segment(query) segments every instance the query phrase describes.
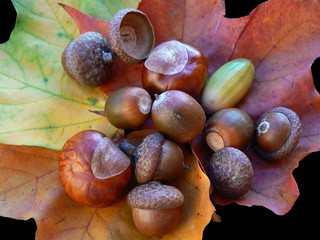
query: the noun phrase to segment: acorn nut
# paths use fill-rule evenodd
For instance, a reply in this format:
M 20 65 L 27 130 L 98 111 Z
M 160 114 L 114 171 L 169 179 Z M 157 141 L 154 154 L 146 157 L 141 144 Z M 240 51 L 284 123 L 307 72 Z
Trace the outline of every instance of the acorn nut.
M 271 161 L 276 161 L 281 159 L 285 157 L 293 151 L 296 147 L 300 140 L 302 133 L 302 127 L 299 116 L 298 117 L 297 113 L 290 109 L 285 107 L 277 107 L 269 110 L 262 114 L 255 123 L 255 127 L 254 144 L 253 146 L 255 151 L 266 160 Z
M 183 152 L 179 146 L 174 142 L 166 139 L 161 133 L 155 132 L 148 135 L 136 149 L 135 172 L 135 176 L 138 183 L 141 184 L 149 182 L 153 180 L 162 181 L 171 181 L 175 179 L 180 176 L 184 168 L 184 156 Z
M 111 139 L 98 131 L 90 130 L 85 130 L 76 134 L 66 141 L 60 153 L 59 162 L 59 179 L 62 186 L 68 195 L 75 201 L 82 205 L 98 208 L 111 206 L 114 203 L 121 197 L 127 189 L 131 180 L 132 174 L 132 166 L 131 161 L 126 154 L 123 153 Z
M 178 90 L 168 90 L 158 95 L 156 93 L 155 99 L 152 105 L 151 111 L 151 115 L 154 126 L 162 133 L 172 140 L 178 143 L 185 143 L 191 140 L 201 132 L 205 126 L 206 120 L 206 116 L 204 111 L 199 103 L 190 95 L 182 91 Z
M 238 58 L 230 61 L 226 63 L 219 68 L 211 75 L 203 89 L 201 97 L 201 104 L 208 115 L 212 115 L 213 113 L 225 108 L 230 108 L 235 106 L 246 95 L 250 88 L 252 84 L 254 78 L 255 70 L 253 63 L 248 59 L 242 58 Z
M 97 87 L 101 85 L 108 80 L 111 70 L 113 63 L 113 55 L 111 52 L 111 48 L 109 44 L 105 38 L 99 33 L 95 32 L 87 32 L 80 34 L 80 36 L 70 42 L 64 50 L 61 57 L 61 62 L 63 67 L 65 71 L 69 76 L 77 81 L 81 84 L 93 88 Z
M 105 103 L 104 112 L 105 116 L 112 125 L 118 128 L 128 130 L 137 129 L 143 125 L 149 118 L 151 114 L 152 98 L 148 92 L 142 88 L 138 87 L 130 86 L 132 87 L 126 87 L 120 88 L 112 92 L 109 96 Z
M 162 184 L 157 181 L 154 181 L 137 186 L 128 193 L 127 199 L 128 204 L 132 209 L 132 215 L 134 223 L 138 230 L 146 236 L 161 237 L 173 231 L 178 225 L 180 221 L 182 212 L 182 206 L 184 202 L 184 196 L 180 190 L 173 186 Z
M 112 49 L 121 60 L 126 63 L 140 63 L 146 59 L 149 55 L 151 51 L 154 47 L 155 41 L 154 30 L 152 25 L 149 19 L 146 14 L 139 10 L 132 8 L 127 8 L 119 11 L 114 15 L 110 22 L 110 29 L 109 34 L 110 42 Z
M 253 170 L 251 162 L 247 156 L 240 150 L 236 148 L 230 147 L 224 147 L 215 152 L 210 159 L 208 163 L 207 169 L 207 173 L 210 180 L 213 186 L 213 191 L 226 198 L 235 199 L 240 197 L 246 194 L 249 190 L 253 180 Z
M 152 94 L 158 94 L 168 90 L 180 90 L 185 92 L 194 97 L 198 96 L 202 90 L 206 82 L 208 73 L 208 66 L 206 58 L 200 50 L 192 46 L 176 40 L 170 40 L 160 44 L 154 48 L 144 63 L 142 71 L 142 84 L 145 89 Z
M 234 147 L 238 149 L 243 151 L 247 149 L 250 145 L 253 138 L 254 130 L 254 123 L 250 116 L 244 110 L 237 108 L 227 108 L 218 111 L 211 116 L 207 121 L 205 129 L 205 135 L 206 141 L 209 147 L 214 151 L 216 151 L 226 146 Z

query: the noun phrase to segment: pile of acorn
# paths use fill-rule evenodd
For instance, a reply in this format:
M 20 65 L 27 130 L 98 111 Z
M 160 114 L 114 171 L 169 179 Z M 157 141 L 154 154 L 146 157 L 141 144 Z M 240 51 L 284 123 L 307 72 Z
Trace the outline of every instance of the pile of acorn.
M 212 150 L 212 155 L 205 170 L 216 192 L 228 198 L 239 198 L 248 192 L 253 179 L 253 169 L 250 161 L 245 153 L 251 145 L 267 161 L 276 161 L 285 157 L 294 150 L 301 137 L 301 123 L 296 113 L 286 107 L 277 107 L 266 112 L 254 123 L 249 115 L 243 110 L 233 107 L 246 95 L 254 79 L 254 67 L 250 60 L 241 58 L 227 62 L 208 78 L 208 67 L 206 58 L 199 49 L 176 40 L 164 42 L 155 47 L 155 40 L 153 27 L 148 18 L 143 12 L 131 8 L 122 10 L 115 14 L 110 23 L 109 42 L 98 32 L 87 32 L 70 42 L 62 54 L 62 65 L 67 74 L 72 78 L 89 87 L 97 87 L 108 81 L 113 63 L 116 57 L 129 64 L 143 64 L 141 79 L 142 87 L 134 86 L 124 87 L 114 91 L 108 96 L 103 113 L 110 123 L 117 128 L 132 131 L 145 128 L 146 124 L 150 124 L 155 131 L 146 136 L 138 145 L 134 146 L 125 140 L 118 142 L 95 130 L 85 130 L 73 136 L 66 142 L 61 151 L 59 165 L 59 180 L 69 196 L 80 204 L 92 207 L 106 207 L 116 202 L 131 187 L 127 197 L 127 202 L 132 209 L 133 219 L 136 226 L 142 233 L 152 236 L 162 236 L 176 228 L 180 221 L 181 207 L 184 203 L 184 197 L 181 191 L 169 183 L 177 179 L 185 168 L 183 147 L 199 134 L 203 134 L 208 145 Z

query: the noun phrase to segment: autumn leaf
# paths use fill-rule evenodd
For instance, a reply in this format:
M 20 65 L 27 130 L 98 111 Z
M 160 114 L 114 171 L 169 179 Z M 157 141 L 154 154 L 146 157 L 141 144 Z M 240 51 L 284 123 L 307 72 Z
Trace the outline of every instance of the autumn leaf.
M 69 78 L 64 72 L 60 61 L 62 52 L 68 43 L 80 34 L 78 28 L 67 13 L 56 1 L 30 0 L 17 0 L 13 1 L 17 14 L 17 23 L 8 42 L 0 46 L 0 109 L 1 113 L 0 122 L 0 142 L 8 144 L 42 146 L 54 149 L 60 149 L 65 141 L 74 134 L 85 129 L 96 129 L 110 136 L 114 134 L 116 130 L 104 117 L 90 112 L 87 110 L 98 111 L 103 109 L 106 98 L 105 94 L 98 89 L 92 89 L 81 85 Z M 136 7 L 138 1 L 130 1 L 123 3 L 116 1 L 90 1 L 90 4 L 84 1 L 80 4 L 76 1 L 71 0 L 65 2 L 86 12 L 91 13 L 98 17 L 110 19 L 117 10 L 126 7 Z
M 288 158 L 273 164 L 265 162 L 250 149 L 247 153 L 253 163 L 254 173 L 254 181 L 250 191 L 243 198 L 235 200 L 238 204 L 247 206 L 256 205 L 263 206 L 280 215 L 287 213 L 292 207 L 299 195 L 299 189 L 292 175 L 293 170 L 298 167 L 300 161 L 309 153 L 320 150 L 319 95 L 312 82 L 311 65 L 320 53 L 320 27 L 317 23 L 320 16 L 319 1 L 285 0 L 280 1 L 270 0 L 258 6 L 250 15 L 241 18 L 229 19 L 224 17 L 224 6 L 221 0 L 189 1 L 163 1 L 157 0 L 141 1 L 139 5 L 137 1 L 93 1 L 80 3 L 70 0 L 63 6 L 71 6 L 75 11 L 61 7 L 56 1 L 14 1 L 18 14 L 18 23 L 9 41 L 0 47 L 0 109 L 3 114 L 0 119 L 0 142 L 10 144 L 43 146 L 55 149 L 59 149 L 64 139 L 83 128 L 97 128 L 101 127 L 111 135 L 115 132 L 103 119 L 89 113 L 87 109 L 98 110 L 102 108 L 103 100 L 110 91 L 125 85 L 140 85 L 140 75 L 141 65 L 126 65 L 120 62 L 116 62 L 111 81 L 99 90 L 87 89 L 78 85 L 65 75 L 60 66 L 60 55 L 67 43 L 78 35 L 80 30 L 87 31 L 91 27 L 82 23 L 88 19 L 99 22 L 103 28 L 117 10 L 130 4 L 136 6 L 148 15 L 155 28 L 157 44 L 170 39 L 177 39 L 201 49 L 208 60 L 210 74 L 227 61 L 243 56 L 253 61 L 256 69 L 256 74 L 253 85 L 248 94 L 237 106 L 247 111 L 254 120 L 264 111 L 279 105 L 291 108 L 302 118 L 303 136 L 296 149 Z M 121 238 L 118 234 L 123 233 L 141 237 L 132 226 L 128 207 L 121 201 L 108 209 L 94 209 L 78 206 L 65 195 L 57 180 L 57 153 L 50 149 L 35 147 L 22 147 L 1 145 L 0 179 L 7 183 L 0 188 L 0 215 L 25 219 L 31 217 L 37 218 L 39 236 L 46 238 L 47 234 L 57 238 L 71 236 L 75 238 L 92 236 L 96 238 L 112 236 Z M 200 206 L 186 210 L 183 223 L 169 238 L 187 239 L 195 233 L 199 238 L 214 209 L 208 197 L 209 185 L 207 177 L 201 170 L 194 156 L 187 155 L 187 161 L 191 169 L 176 183 L 190 198 L 190 204 L 197 204 L 198 198 L 205 203 Z M 200 134 L 192 144 L 192 151 L 204 167 L 209 155 Z M 212 201 L 222 205 L 231 203 L 231 200 L 222 199 L 213 192 Z M 181 235 L 180 230 L 192 226 L 199 226 L 194 232 Z M 86 124 L 89 120 L 95 124 Z
M 58 164 L 59 152 L 39 147 L 13 146 L 0 145 L 0 152 L 1 158 L 0 165 L 0 179 L 2 183 L 0 189 L 0 215 L 20 219 L 35 218 L 37 225 L 36 239 L 82 239 L 88 237 L 95 239 L 126 239 L 130 236 L 131 240 L 152 239 L 143 235 L 134 227 L 130 208 L 127 203 L 125 196 L 119 201 L 110 207 L 97 209 L 81 206 L 66 195 L 58 179 Z M 162 239 L 191 239 L 201 239 L 203 230 L 210 220 L 214 209 L 209 197 L 210 182 L 199 167 L 197 160 L 192 154 L 185 152 L 185 163 L 187 168 L 179 179 L 173 184 L 181 190 L 185 197 L 183 212 L 181 223 L 175 231 L 163 237 Z

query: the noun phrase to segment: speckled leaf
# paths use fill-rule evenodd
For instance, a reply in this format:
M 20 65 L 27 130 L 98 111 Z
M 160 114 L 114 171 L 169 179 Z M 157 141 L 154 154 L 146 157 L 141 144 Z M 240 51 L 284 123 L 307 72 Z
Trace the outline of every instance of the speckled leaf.
M 0 179 L 2 183 L 0 189 L 0 215 L 20 219 L 35 218 L 37 225 L 36 239 L 92 239 L 143 240 L 154 239 L 142 235 L 134 226 L 130 207 L 127 204 L 125 195 L 120 201 L 109 207 L 97 209 L 81 206 L 69 198 L 62 188 L 58 179 L 58 162 L 59 152 L 39 147 L 13 146 L 0 145 Z M 210 220 L 215 210 L 210 200 L 209 195 L 210 182 L 199 167 L 197 160 L 192 154 L 186 153 L 185 163 L 187 168 L 179 179 L 173 184 L 182 191 L 185 197 L 185 202 L 181 222 L 174 232 L 164 236 L 162 239 L 202 239 L 203 230 Z
M 106 99 L 105 95 L 99 88 L 93 89 L 81 86 L 75 81 L 68 77 L 63 70 L 60 62 L 62 51 L 71 40 L 79 35 L 79 30 L 66 11 L 59 5 L 59 1 L 53 0 L 46 1 L 42 0 L 12 0 L 17 12 L 17 23 L 8 42 L 0 46 L 0 142 L 8 144 L 42 146 L 58 150 L 70 136 L 83 129 L 96 129 L 112 136 L 117 130 L 104 118 L 87 110 L 102 110 Z M 63 3 L 71 5 L 102 19 L 110 19 L 116 11 L 124 7 L 137 7 L 137 1 L 120 2 L 116 1 L 98 1 L 82 2 L 70 0 Z

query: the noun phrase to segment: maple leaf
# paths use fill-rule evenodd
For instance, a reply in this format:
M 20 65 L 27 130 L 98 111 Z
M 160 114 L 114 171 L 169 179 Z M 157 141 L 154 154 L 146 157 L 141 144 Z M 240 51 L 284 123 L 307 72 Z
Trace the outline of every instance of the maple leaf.
M 204 53 L 208 60 L 210 74 L 227 61 L 240 57 L 248 58 L 254 63 L 256 70 L 254 82 L 248 94 L 237 106 L 247 111 L 254 120 L 264 111 L 279 105 L 288 107 L 296 111 L 301 118 L 303 130 L 303 136 L 294 152 L 287 158 L 273 164 L 265 162 L 250 149 L 247 153 L 253 164 L 254 172 L 254 181 L 250 191 L 242 198 L 235 201 L 242 205 L 261 205 L 280 215 L 287 213 L 292 207 L 299 195 L 299 189 L 291 173 L 302 159 L 311 152 L 320 150 L 320 129 L 318 120 L 320 112 L 319 95 L 313 84 L 311 70 L 311 66 L 320 49 L 320 27 L 317 23 L 320 14 L 318 1 L 286 0 L 279 1 L 270 0 L 260 5 L 246 17 L 230 19 L 224 17 L 224 6 L 220 0 L 190 1 L 170 1 L 150 0 L 141 2 L 137 7 L 148 15 L 155 28 L 157 44 L 170 39 L 176 39 L 200 48 Z M 90 3 L 71 1 L 63 5 L 78 25 L 71 21 L 56 1 L 34 1 L 14 1 L 18 14 L 18 24 L 9 42 L 0 47 L 0 60 L 1 86 L 8 88 L 10 93 L 19 92 L 19 87 L 28 90 L 12 101 L 9 94 L 0 95 L 2 111 L 8 113 L 2 117 L 0 123 L 6 123 L 0 132 L 4 134 L 1 143 L 34 145 L 58 148 L 71 132 L 69 128 L 65 128 L 67 136 L 52 138 L 51 134 L 45 134 L 48 126 L 55 126 L 58 121 L 54 119 L 55 125 L 47 125 L 28 135 L 28 131 L 24 131 L 12 120 L 16 113 L 22 111 L 22 120 L 48 112 L 47 105 L 37 105 L 48 97 L 48 92 L 65 104 L 65 99 L 54 91 L 59 88 L 71 91 L 72 109 L 80 102 L 80 109 L 95 108 L 100 109 L 104 94 L 125 85 L 139 85 L 141 65 L 126 65 L 120 62 L 116 62 L 111 81 L 100 89 L 103 91 L 88 90 L 61 77 L 63 74 L 58 57 L 66 43 L 83 31 L 90 30 L 90 25 L 83 24 L 86 19 L 100 24 L 95 30 L 102 31 L 100 27 L 107 27 L 112 14 L 125 5 L 120 4 L 115 7 L 107 1 L 94 1 Z M 99 210 L 78 206 L 66 196 L 57 182 L 56 169 L 56 152 L 48 149 L 28 147 L 18 147 L 2 145 L 1 179 L 10 183 L 0 188 L 1 198 L 1 215 L 20 218 L 36 217 L 39 228 L 40 236 L 45 236 L 46 230 L 58 238 L 62 236 L 91 236 L 108 237 L 108 233 L 117 235 L 120 226 L 121 231 L 135 235 L 130 225 L 120 224 L 108 232 L 100 230 L 116 218 L 116 224 L 123 221 L 131 224 L 127 206 L 121 201 L 111 208 Z M 181 227 L 195 224 L 189 222 L 203 216 L 197 232 L 198 238 L 214 208 L 208 201 L 208 180 L 193 157 L 189 154 L 187 160 L 191 164 L 193 173 L 182 178 L 180 187 L 196 188 L 203 185 L 200 179 L 204 179 L 204 188 L 188 194 L 196 197 L 200 195 L 208 210 L 195 215 L 198 210 L 185 210 L 186 220 Z M 192 143 L 192 151 L 204 165 L 208 156 L 208 152 L 200 134 Z M 230 204 L 230 200 L 220 198 L 213 193 L 213 201 L 221 205 Z M 54 76 L 59 87 L 48 84 L 45 76 Z M 47 27 L 56 25 L 59 18 L 63 32 Z M 43 68 L 41 59 L 45 59 L 51 63 Z M 39 118 L 31 118 L 30 123 L 34 127 Z M 13 130 L 17 141 L 13 142 L 9 130 Z M 24 85 L 27 75 L 32 80 L 28 86 Z M 34 163 L 27 162 L 25 157 L 32 155 Z M 52 101 L 49 105 L 60 106 L 60 101 Z M 78 127 L 79 123 L 76 119 L 72 119 L 73 126 Z M 181 239 L 188 239 L 192 234 L 188 232 Z M 121 205 L 121 210 L 120 219 L 114 213 L 119 211 Z M 31 43 L 32 36 L 37 36 L 37 41 Z M 70 84 L 67 89 L 65 84 L 61 85 L 61 80 Z M 49 21 L 37 21 L 39 16 Z M 21 103 L 31 99 L 30 105 Z M 54 51 L 49 50 L 43 46 L 51 46 Z M 21 43 L 12 40 L 19 37 Z M 194 198 L 189 204 L 196 204 Z M 18 196 L 23 195 L 28 196 L 24 199 Z M 178 228 L 174 236 L 181 232 Z M 33 34 L 23 34 L 28 31 Z M 32 45 L 37 48 L 27 48 Z M 78 23 L 75 16 L 79 16 Z M 79 92 L 85 92 L 84 96 Z
M 95 239 L 126 239 L 130 236 L 131 240 L 149 239 L 153 238 L 144 236 L 135 228 L 130 209 L 124 197 L 110 207 L 104 208 L 92 208 L 79 205 L 67 196 L 58 179 L 58 167 L 59 151 L 54 151 L 46 148 L 36 147 L 0 145 L 0 179 L 2 183 L 0 189 L 0 215 L 18 219 L 35 218 L 37 225 L 36 239 L 82 239 L 88 237 Z M 200 168 L 196 159 L 192 154 L 185 152 L 185 164 L 187 168 L 179 179 L 172 184 L 181 190 L 185 197 L 182 220 L 177 229 L 172 233 L 166 235 L 161 239 L 188 239 L 190 235 L 194 239 L 201 239 L 203 230 L 210 220 L 215 209 L 210 201 L 209 192 L 210 183 Z

